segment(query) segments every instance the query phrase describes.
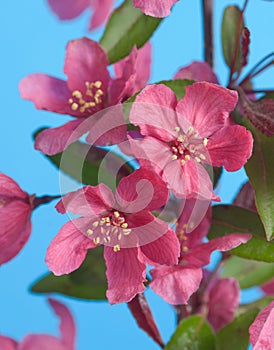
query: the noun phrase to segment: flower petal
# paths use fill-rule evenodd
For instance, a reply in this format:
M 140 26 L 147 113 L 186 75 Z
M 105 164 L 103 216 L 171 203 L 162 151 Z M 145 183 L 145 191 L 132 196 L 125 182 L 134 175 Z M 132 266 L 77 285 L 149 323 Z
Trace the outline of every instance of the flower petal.
M 260 312 L 251 326 L 250 325 L 249 331 L 250 337 L 250 341 L 253 346 L 253 350 L 272 350 L 274 347 L 274 335 L 273 331 L 274 327 L 274 301 L 272 301 L 264 310 Z
M 218 80 L 215 74 L 209 64 L 205 62 L 194 61 L 189 65 L 185 67 L 183 67 L 175 74 L 174 79 L 186 79 L 198 81 L 206 81 L 212 83 L 218 84 Z
M 18 348 L 18 343 L 14 340 L 11 338 L 4 336 L 0 335 L 0 348 L 4 350 L 17 350 Z
M 136 98 L 132 106 L 130 113 L 130 122 L 135 125 L 139 126 L 142 134 L 146 136 L 152 136 L 166 142 L 172 141 L 177 137 L 177 133 L 175 132 L 174 128 L 178 126 L 177 115 L 176 117 L 175 109 L 177 102 L 176 96 L 172 90 L 163 84 L 153 84 L 155 85 L 150 85 L 143 89 L 141 93 Z
M 138 248 L 126 248 L 116 252 L 113 251 L 113 248 L 105 247 L 104 250 L 104 255 L 106 262 L 107 269 L 106 273 L 108 281 L 108 285 L 107 296 L 110 304 L 114 304 L 122 302 L 128 302 L 133 299 L 136 294 L 143 292 L 145 288 L 143 284 L 146 280 L 146 265 L 138 260 Z
M 43 334 L 30 334 L 25 337 L 19 345 L 18 350 L 50 350 L 67 350 L 68 348 L 57 338 L 55 336 Z
M 79 112 L 76 112 L 72 110 L 68 101 L 71 96 L 71 92 L 68 88 L 67 83 L 63 80 L 43 74 L 30 74 L 21 81 L 19 85 L 19 90 L 22 98 L 32 101 L 37 109 L 47 110 L 61 114 L 67 114 L 75 116 L 79 116 Z
M 46 254 L 46 259 L 45 259 L 49 269 L 56 275 L 60 275 L 67 274 L 75 270 L 80 267 L 86 256 L 87 250 L 96 246 L 85 234 L 90 227 L 90 220 L 81 218 L 79 218 L 68 222 L 63 226 L 55 237 L 51 242 Z
M 69 122 L 59 127 L 47 129 L 38 134 L 35 140 L 35 149 L 39 150 L 45 154 L 50 155 L 54 155 L 63 151 L 72 143 L 76 141 L 81 137 L 84 132 L 80 126 L 84 119 L 78 119 Z
M 148 258 L 147 262 L 151 265 L 158 264 L 173 265 L 177 265 L 180 252 L 180 247 L 179 242 L 174 231 L 170 229 L 167 233 L 163 235 L 156 240 L 151 243 L 144 245 L 140 247 L 141 252 Z
M 212 165 L 217 167 L 223 165 L 227 171 L 235 171 L 240 169 L 247 161 L 251 155 L 252 151 L 253 140 L 251 133 L 242 126 L 236 125 L 224 127 L 212 135 L 208 142 L 207 148 L 211 158 Z
M 253 236 L 249 234 L 243 234 L 233 233 L 231 234 L 213 239 L 207 243 L 204 243 L 194 247 L 187 253 L 184 255 L 183 260 L 187 261 L 194 267 L 201 267 L 209 264 L 210 260 L 210 256 L 212 252 L 216 250 L 223 251 L 228 251 L 240 245 L 246 243 Z
M 108 209 L 112 208 L 115 202 L 113 194 L 109 188 L 102 183 L 96 186 L 86 186 L 76 191 L 67 194 L 57 203 L 56 207 L 57 211 L 63 214 L 67 212 L 70 212 L 91 218 L 93 216 L 101 213 Z
M 238 284 L 236 280 L 232 278 L 226 278 L 222 279 L 218 279 L 211 284 L 208 296 L 208 313 L 207 317 L 209 322 L 213 327 L 216 332 L 223 327 L 232 321 L 234 317 L 235 311 L 237 310 L 240 300 L 240 289 Z
M 207 137 L 211 135 L 222 127 L 223 127 L 226 120 L 229 116 L 229 113 L 235 108 L 237 101 L 237 92 L 225 88 L 211 83 L 203 82 L 198 82 L 186 87 L 186 95 L 178 103 L 176 110 L 179 114 L 178 119 L 184 130 L 186 119 L 199 133 L 201 137 Z
M 0 173 L 0 198 L 1 200 L 1 196 L 10 197 L 23 198 L 21 199 L 27 200 L 28 198 L 28 194 L 22 190 L 18 184 L 10 177 L 2 173 Z
M 134 213 L 138 212 L 142 210 L 152 210 L 157 209 L 163 206 L 167 201 L 169 197 L 169 192 L 166 185 L 163 181 L 156 173 L 151 170 L 142 167 L 128 176 L 123 178 L 118 185 L 116 195 L 117 201 L 121 206 L 127 213 Z
M 264 293 L 266 293 L 268 295 L 274 295 L 274 278 L 260 286 Z
M 68 308 L 63 304 L 53 299 L 49 298 L 48 301 L 53 309 L 55 313 L 60 319 L 60 330 L 62 342 L 66 347 L 66 350 L 74 350 L 75 344 L 75 338 L 76 332 L 75 323 L 73 318 Z
M 58 19 L 65 20 L 72 19 L 79 16 L 82 12 L 90 6 L 90 0 L 48 0 L 48 3 L 51 8 L 51 10 L 60 18 Z
M 152 280 L 150 284 L 151 289 L 166 301 L 173 305 L 187 304 L 188 300 L 193 293 L 199 288 L 202 278 L 202 269 L 198 268 L 195 269 L 191 268 L 187 268 L 178 264 L 177 266 L 166 266 L 158 267 L 154 269 L 150 270 L 152 276 Z
M 133 0 L 133 3 L 134 7 L 139 8 L 147 15 L 154 17 L 158 17 L 160 18 L 168 16 L 170 12 L 171 7 L 179 0 Z
M 103 97 L 105 100 L 110 77 L 107 69 L 108 61 L 106 54 L 99 44 L 94 41 L 84 37 L 85 38 L 70 41 L 67 47 L 65 62 L 64 71 L 68 78 L 68 86 L 71 91 L 78 90 L 85 94 L 87 89 L 86 82 L 93 83 L 98 81 L 101 82 L 100 90 L 104 93 Z M 99 109 L 97 108 L 94 107 L 94 111 Z
M 29 204 L 23 202 L 18 200 L 19 201 L 13 201 L 1 208 L 0 209 L 0 228 L 1 226 L 0 235 L 0 265 L 10 260 L 16 256 L 20 251 L 26 243 L 30 235 L 31 231 L 31 221 L 30 223 L 31 208 Z
M 93 14 L 90 22 L 89 29 L 90 30 L 92 30 L 102 25 L 107 18 L 109 14 L 114 1 L 115 0 L 106 0 L 102 1 L 98 0 L 93 0 L 92 2 Z

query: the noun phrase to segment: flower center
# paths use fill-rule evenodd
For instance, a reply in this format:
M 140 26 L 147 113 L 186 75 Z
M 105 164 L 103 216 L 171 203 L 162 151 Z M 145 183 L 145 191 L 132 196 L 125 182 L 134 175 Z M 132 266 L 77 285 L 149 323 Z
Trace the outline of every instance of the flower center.
M 82 113 L 86 112 L 87 109 L 94 107 L 102 102 L 103 91 L 100 89 L 102 85 L 101 81 L 90 82 L 86 81 L 85 83 L 86 89 L 85 94 L 78 90 L 74 90 L 72 93 L 72 97 L 68 101 L 70 105 L 72 110 L 75 111 L 79 110 Z
M 205 148 L 207 144 L 208 140 L 207 138 L 203 138 L 199 136 L 199 132 L 190 126 L 187 133 L 182 133 L 180 127 L 175 127 L 174 130 L 179 133 L 177 139 L 171 143 L 170 148 L 172 153 L 172 157 L 171 155 L 172 160 L 180 160 L 182 167 L 187 160 L 193 159 L 200 164 L 201 160 L 207 159 L 204 153 Z
M 113 245 L 113 250 L 116 252 L 120 250 L 120 246 L 119 242 L 124 236 L 128 236 L 131 232 L 131 229 L 129 228 L 125 218 L 121 213 L 117 211 L 112 211 L 108 216 L 101 216 L 100 220 L 92 222 L 92 228 L 88 229 L 86 233 L 88 237 L 92 238 L 95 244 L 103 244 L 105 243 L 109 245 Z

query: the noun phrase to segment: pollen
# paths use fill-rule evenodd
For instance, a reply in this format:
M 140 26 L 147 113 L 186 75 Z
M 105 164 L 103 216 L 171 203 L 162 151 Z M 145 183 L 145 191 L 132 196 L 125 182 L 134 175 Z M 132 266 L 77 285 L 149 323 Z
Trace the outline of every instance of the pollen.
M 183 252 L 186 253 L 187 253 L 189 249 L 188 248 L 187 246 L 184 246 L 182 249 Z
M 75 111 L 79 110 L 82 113 L 86 112 L 88 109 L 92 108 L 101 103 L 102 103 L 102 97 L 104 93 L 101 89 L 102 85 L 101 81 L 90 82 L 86 81 L 85 84 L 86 89 L 84 93 L 83 94 L 80 90 L 76 90 L 72 91 L 72 98 L 68 98 L 68 102 L 70 105 L 72 110 Z
M 177 125 L 174 129 L 175 132 L 179 132 L 180 131 L 180 127 L 178 126 Z
M 203 140 L 203 145 L 206 146 L 207 146 L 208 140 L 209 139 L 205 138 Z
M 120 251 L 120 244 L 119 246 L 118 244 L 113 247 L 114 252 L 116 252 Z
M 87 233 L 88 237 L 89 236 L 93 235 L 94 231 L 90 229 L 88 229 L 86 233 Z
M 171 159 L 173 160 L 177 160 L 178 158 L 178 156 L 176 155 L 172 155 Z

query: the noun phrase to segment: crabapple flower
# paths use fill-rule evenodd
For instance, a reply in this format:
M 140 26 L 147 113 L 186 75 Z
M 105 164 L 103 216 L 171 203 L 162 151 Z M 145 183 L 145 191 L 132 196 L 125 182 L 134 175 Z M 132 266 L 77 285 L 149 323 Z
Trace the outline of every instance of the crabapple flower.
M 34 103 L 37 109 L 47 110 L 61 114 L 68 114 L 75 118 L 62 126 L 44 130 L 36 137 L 35 148 L 46 154 L 52 155 L 61 152 L 70 144 L 74 142 L 86 132 L 90 132 L 87 141 L 101 145 L 111 144 L 122 142 L 126 136 L 126 126 L 121 108 L 120 114 L 115 111 L 115 119 L 112 112 L 105 113 L 104 109 L 118 104 L 135 93 L 135 81 L 144 84 L 146 78 L 149 74 L 149 67 L 142 71 L 142 62 L 149 62 L 150 49 L 149 44 L 139 51 L 134 47 L 129 57 L 116 65 L 119 76 L 115 79 L 111 78 L 108 71 L 108 59 L 106 54 L 97 42 L 86 38 L 70 41 L 67 47 L 64 69 L 68 79 L 66 81 L 43 74 L 32 74 L 27 76 L 20 82 L 19 87 L 22 98 L 30 100 Z M 104 125 L 101 128 L 99 137 L 92 132 L 94 125 L 105 117 L 105 124 L 113 124 L 113 128 L 104 130 Z M 98 114 L 99 110 L 103 112 Z
M 237 102 L 237 96 L 236 92 L 208 82 L 197 82 L 190 86 L 186 86 L 186 95 L 178 102 L 174 93 L 170 88 L 161 84 L 148 86 L 137 96 L 130 113 L 130 122 L 140 128 L 140 132 L 144 136 L 143 140 L 130 140 L 132 150 L 136 158 L 142 163 L 153 167 L 168 184 L 176 196 L 180 198 L 200 196 L 201 198 L 212 199 L 212 183 L 203 165 L 206 164 L 219 167 L 224 166 L 227 171 L 235 171 L 241 168 L 251 155 L 253 140 L 250 132 L 246 130 L 243 126 L 226 124 L 230 113 L 234 108 Z
M 133 0 L 133 3 L 134 7 L 139 8 L 147 15 L 154 17 L 158 17 L 160 18 L 168 16 L 170 12 L 171 7 L 179 0 Z
M 48 0 L 48 3 L 52 11 L 58 16 L 60 20 L 68 20 L 73 19 L 79 16 L 83 12 L 88 9 L 91 9 L 93 12 L 90 22 L 89 26 L 89 30 L 93 30 L 103 24 L 107 18 L 110 12 L 111 8 L 113 4 L 113 0 L 106 0 L 102 1 L 98 0 Z
M 72 316 L 70 312 L 65 305 L 57 301 L 52 299 L 48 299 L 48 301 L 55 313 L 61 320 L 60 327 L 61 339 L 54 336 L 45 334 L 30 334 L 23 338 L 22 342 L 18 342 L 8 337 L 0 335 L 0 348 L 4 350 L 70 350 L 75 350 L 75 324 Z
M 209 64 L 205 62 L 193 61 L 189 66 L 183 67 L 175 74 L 174 79 L 186 79 L 198 81 L 206 81 L 212 83 L 219 84 L 218 79 Z
M 212 252 L 216 250 L 223 251 L 227 251 L 238 246 L 243 243 L 245 243 L 251 238 L 251 234 L 230 234 L 223 237 L 216 238 L 206 243 L 203 242 L 211 223 L 211 207 L 209 207 L 203 219 L 199 223 L 193 221 L 191 213 L 195 208 L 195 199 L 190 199 L 185 202 L 181 217 L 178 222 L 176 231 L 180 244 L 181 251 L 178 265 L 174 266 L 159 266 L 151 270 L 152 280 L 150 284 L 151 289 L 169 303 L 175 305 L 186 304 L 193 293 L 197 291 L 202 280 L 203 274 L 202 267 L 206 265 L 210 262 L 210 256 Z M 204 207 L 203 202 L 197 208 Z
M 272 301 L 264 310 L 259 313 L 255 320 L 252 324 L 249 329 L 250 341 L 253 347 L 253 350 L 272 350 L 274 347 L 274 335 L 273 331 L 274 327 L 274 301 Z
M 239 304 L 240 300 L 240 288 L 237 281 L 232 278 L 214 278 L 207 287 L 203 296 L 202 306 L 200 308 L 201 313 L 206 313 L 208 321 L 212 326 L 216 332 L 223 327 L 232 321 Z
M 87 186 L 75 192 L 69 193 L 57 204 L 56 208 L 60 213 L 71 212 L 82 216 L 72 220 L 64 225 L 49 246 L 46 256 L 46 262 L 50 270 L 56 275 L 68 274 L 79 267 L 85 258 L 88 249 L 104 244 L 104 257 L 106 262 L 108 286 L 107 296 L 111 304 L 122 302 L 129 302 L 137 294 L 146 290 L 143 284 L 146 280 L 146 264 L 155 265 L 161 264 L 172 265 L 177 264 L 179 253 L 179 243 L 174 231 L 170 228 L 168 224 L 160 219 L 153 216 L 150 211 L 164 206 L 168 198 L 169 192 L 161 178 L 149 170 L 142 168 L 121 180 L 114 195 L 110 189 L 102 183 L 97 186 Z
M 0 228 L 1 226 L 0 235 L 0 265 L 7 262 L 16 256 L 27 242 L 31 232 L 31 223 L 30 218 L 32 211 L 32 197 L 22 190 L 16 182 L 5 174 L 0 173 Z

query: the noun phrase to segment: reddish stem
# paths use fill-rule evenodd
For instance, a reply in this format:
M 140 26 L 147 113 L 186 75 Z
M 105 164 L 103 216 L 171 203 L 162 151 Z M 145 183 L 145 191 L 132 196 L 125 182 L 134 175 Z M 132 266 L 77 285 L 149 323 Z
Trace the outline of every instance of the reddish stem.
M 209 64 L 212 69 L 214 65 L 213 48 L 214 43 L 213 42 L 213 0 L 202 0 L 203 17 L 203 21 L 204 43 L 204 60 Z

